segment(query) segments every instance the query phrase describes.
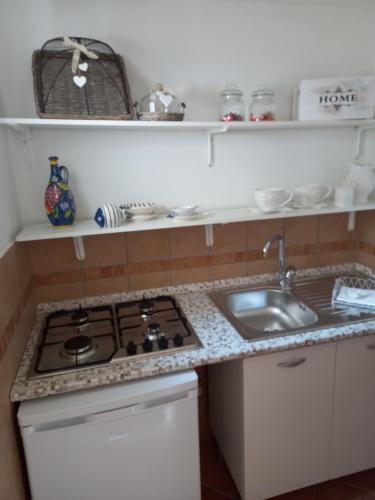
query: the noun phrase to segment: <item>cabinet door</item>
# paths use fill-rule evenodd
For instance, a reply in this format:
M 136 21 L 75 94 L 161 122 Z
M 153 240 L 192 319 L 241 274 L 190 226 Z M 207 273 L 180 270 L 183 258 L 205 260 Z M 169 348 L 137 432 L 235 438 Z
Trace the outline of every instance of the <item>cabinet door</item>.
M 337 351 L 334 409 L 332 451 L 331 476 L 336 477 L 375 467 L 375 336 L 366 336 L 338 342 Z
M 260 500 L 329 479 L 329 465 L 333 396 L 335 343 L 316 346 L 251 358 L 245 360 L 244 385 L 245 405 L 244 412 L 244 434 L 245 460 L 244 464 L 245 490 L 244 500 Z

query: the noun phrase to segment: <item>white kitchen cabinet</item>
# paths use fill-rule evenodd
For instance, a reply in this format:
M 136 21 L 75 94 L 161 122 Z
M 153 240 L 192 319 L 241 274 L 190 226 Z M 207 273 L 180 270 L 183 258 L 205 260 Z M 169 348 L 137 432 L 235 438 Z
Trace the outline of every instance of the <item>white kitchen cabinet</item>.
M 335 344 L 326 344 L 250 358 L 214 366 L 210 370 L 210 413 L 212 429 L 243 500 L 261 500 L 329 479 L 330 446 L 333 403 Z
M 375 336 L 366 336 L 337 342 L 337 351 L 335 388 L 332 445 L 331 477 L 337 477 L 375 467 L 375 370 Z

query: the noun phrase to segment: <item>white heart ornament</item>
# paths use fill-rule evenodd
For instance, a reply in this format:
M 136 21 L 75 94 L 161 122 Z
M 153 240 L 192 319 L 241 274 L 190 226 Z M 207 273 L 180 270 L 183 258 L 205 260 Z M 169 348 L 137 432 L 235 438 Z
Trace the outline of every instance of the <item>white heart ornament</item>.
M 79 76 L 75 75 L 73 78 L 74 83 L 79 87 L 81 88 L 86 84 L 87 80 L 85 76 Z
M 173 100 L 173 98 L 171 95 L 165 94 L 161 92 L 157 92 L 157 94 L 160 100 L 164 105 L 167 109 Z
M 87 71 L 88 67 L 88 63 L 86 62 L 79 64 L 79 69 L 85 72 Z

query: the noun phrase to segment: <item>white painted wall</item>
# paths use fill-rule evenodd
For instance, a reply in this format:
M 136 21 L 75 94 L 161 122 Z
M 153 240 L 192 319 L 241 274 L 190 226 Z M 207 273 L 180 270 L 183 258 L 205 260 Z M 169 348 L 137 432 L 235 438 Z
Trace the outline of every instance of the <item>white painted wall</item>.
M 7 71 L 0 71 L 0 84 L 4 97 L 4 115 L 9 116 L 35 116 L 30 66 L 32 51 L 48 39 L 61 34 L 84 35 L 104 40 L 124 56 L 134 100 L 142 97 L 154 82 L 163 81 L 187 103 L 187 120 L 213 120 L 217 118 L 219 105 L 218 93 L 228 81 L 234 81 L 244 90 L 247 104 L 252 90 L 261 82 L 267 82 L 275 89 L 278 105 L 278 119 L 289 119 L 292 90 L 302 78 L 373 74 L 375 61 L 373 26 L 375 7 L 373 0 L 140 0 L 136 2 L 128 0 L 64 0 L 0 0 L 0 30 L 2 37 L 0 56 Z M 337 185 L 345 175 L 354 147 L 354 132 L 347 130 L 323 130 L 243 133 L 217 137 L 216 168 L 207 169 L 206 137 L 200 132 L 189 133 L 33 131 L 37 169 L 32 172 L 25 167 L 19 137 L 13 132 L 15 168 L 24 223 L 44 220 L 42 198 L 48 175 L 47 157 L 55 153 L 70 168 L 72 185 L 81 217 L 91 216 L 98 204 L 109 201 L 120 203 L 127 200 L 150 200 L 168 205 L 189 202 L 211 207 L 254 204 L 252 191 L 255 186 L 288 185 L 304 182 L 325 182 Z
M 4 127 L 0 127 L 0 211 L 1 215 L 0 234 L 0 259 L 13 242 L 15 237 L 21 226 L 21 221 L 20 210 L 14 180 L 11 169 L 12 167 L 9 156 L 9 149 L 8 132 Z M 0 110 L 2 109 L 1 92 L 0 94 Z

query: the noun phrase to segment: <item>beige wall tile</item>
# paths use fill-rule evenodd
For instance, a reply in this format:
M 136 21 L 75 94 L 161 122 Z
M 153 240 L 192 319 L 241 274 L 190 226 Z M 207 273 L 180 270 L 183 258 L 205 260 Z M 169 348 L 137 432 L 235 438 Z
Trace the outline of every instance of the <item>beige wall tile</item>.
M 75 299 L 84 297 L 83 290 L 83 285 L 80 281 L 79 283 L 64 283 L 52 285 L 42 286 L 38 286 L 36 289 L 36 295 L 38 303 L 63 300 L 70 299 Z
M 254 221 L 248 222 L 248 250 L 262 250 L 266 241 L 272 237 L 278 234 L 283 234 L 284 230 L 284 219 L 276 219 L 272 220 L 268 220 Z
M 247 269 L 248 275 L 265 274 L 278 272 L 278 262 L 276 258 L 272 258 L 274 259 L 269 259 L 259 260 L 247 263 Z
M 213 266 L 210 268 L 210 272 L 211 280 L 216 280 L 242 276 L 247 276 L 247 263 L 243 262 L 241 263 L 228 264 Z
M 171 254 L 170 247 L 170 234 L 169 230 L 157 230 L 153 231 L 148 231 L 128 233 L 127 236 L 127 240 L 128 260 L 130 263 L 135 262 L 139 262 L 169 259 Z
M 16 270 L 14 244 L 0 260 L 0 335 L 8 324 L 16 308 L 20 298 L 21 293 L 20 291 L 18 278 Z
M 286 246 L 289 247 L 295 245 L 299 245 L 316 244 L 318 240 L 318 216 L 309 216 L 307 217 L 301 217 L 289 218 L 285 219 L 284 233 L 285 241 Z
M 22 293 L 30 281 L 32 276 L 32 265 L 28 248 L 28 244 L 24 242 L 14 243 L 14 248 L 15 270 L 16 274 L 18 283 L 18 287 L 21 293 Z
M 9 395 L 18 366 L 29 334 L 35 319 L 36 308 L 32 297 L 25 307 L 19 321 L 15 327 L 14 334 L 11 339 L 4 356 L 0 364 L 0 469 L 0 500 L 26 500 L 24 489 L 24 485 L 26 481 L 21 464 L 23 455 L 22 448 L 18 439 L 18 434 L 16 420 L 16 406 L 10 403 Z
M 286 265 L 289 266 L 293 266 L 295 267 L 297 271 L 301 269 L 311 268 L 312 267 L 317 267 L 319 264 L 319 260 L 318 255 L 319 254 L 316 253 L 309 255 L 303 255 L 297 256 L 287 257 L 286 261 Z
M 129 281 L 127 276 L 123 277 L 102 279 L 87 281 L 83 283 L 84 296 L 93 296 L 127 292 L 129 289 Z
M 72 237 L 59 239 L 38 241 L 33 241 L 28 243 L 33 270 L 34 274 L 45 274 L 45 273 L 79 269 L 81 269 L 81 262 L 76 259 Z
M 208 267 L 203 268 L 198 268 L 175 270 L 171 271 L 171 285 L 185 284 L 199 282 L 205 282 L 210 280 L 210 271 Z
M 0 468 L 1 472 L 0 477 L 0 500 L 23 500 L 27 498 L 23 487 L 23 480 L 18 458 L 14 458 L 14 452 L 10 449 L 5 449 L 0 455 Z
M 372 269 L 375 269 L 375 255 L 371 255 L 371 254 L 359 251 L 356 251 L 355 256 L 355 260 L 360 263 L 369 267 Z
M 204 226 L 196 226 L 198 227 L 177 228 L 171 231 L 170 235 L 171 237 L 171 259 L 205 255 L 209 255 L 209 249 L 206 244 L 205 230 Z
M 319 223 L 318 242 L 328 242 L 343 241 L 352 239 L 353 233 L 348 231 L 348 213 L 341 213 L 339 214 L 333 214 L 323 215 L 319 216 Z
M 118 234 L 110 234 L 85 237 L 84 242 L 86 254 L 86 257 L 82 264 L 84 268 L 109 266 L 128 262 L 127 261 L 126 235 L 123 233 Z
M 358 212 L 356 214 L 356 237 L 359 241 L 363 241 L 370 244 L 375 245 L 375 210 L 370 211 Z
M 323 253 L 318 253 L 318 265 L 323 266 L 329 265 L 333 265 L 345 263 L 349 263 L 354 261 L 354 253 L 351 249 L 350 251 L 343 251 Z
M 247 248 L 247 222 L 241 222 L 239 223 L 234 223 L 223 225 L 214 225 L 213 230 L 214 244 L 211 250 L 212 254 L 217 254 L 240 251 L 245 251 Z
M 129 276 L 129 290 L 138 290 L 152 288 L 167 286 L 171 285 L 171 278 L 170 271 L 162 271 L 158 272 L 154 272 L 143 274 L 137 275 L 133 275 Z

